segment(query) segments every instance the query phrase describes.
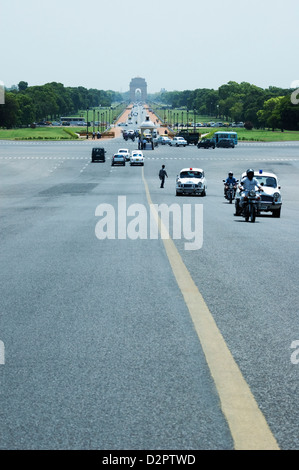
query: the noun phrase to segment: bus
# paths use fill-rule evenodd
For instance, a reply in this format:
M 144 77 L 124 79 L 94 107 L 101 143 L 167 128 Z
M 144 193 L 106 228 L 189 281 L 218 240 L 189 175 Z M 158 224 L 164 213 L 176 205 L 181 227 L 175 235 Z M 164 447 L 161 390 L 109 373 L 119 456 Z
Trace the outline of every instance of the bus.
M 232 140 L 234 143 L 234 145 L 237 145 L 238 141 L 238 137 L 236 132 L 230 131 L 219 131 L 215 132 L 212 139 L 215 143 L 216 144 L 221 140 L 227 140 L 225 139 Z

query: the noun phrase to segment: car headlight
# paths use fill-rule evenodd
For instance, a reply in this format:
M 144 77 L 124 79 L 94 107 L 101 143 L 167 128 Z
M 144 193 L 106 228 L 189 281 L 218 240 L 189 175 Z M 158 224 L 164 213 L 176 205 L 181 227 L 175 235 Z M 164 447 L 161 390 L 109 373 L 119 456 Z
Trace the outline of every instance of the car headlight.
M 273 194 L 273 198 L 277 200 L 280 198 L 280 193 L 276 192 Z
M 251 197 L 255 197 L 256 196 L 256 192 L 254 190 L 250 190 L 249 192 L 249 196 Z

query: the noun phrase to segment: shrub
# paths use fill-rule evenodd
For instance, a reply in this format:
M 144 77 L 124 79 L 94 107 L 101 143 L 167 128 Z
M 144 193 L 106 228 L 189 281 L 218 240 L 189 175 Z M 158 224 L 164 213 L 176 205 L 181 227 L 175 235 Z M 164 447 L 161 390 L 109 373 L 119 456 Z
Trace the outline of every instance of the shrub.
M 244 123 L 244 127 L 248 130 L 252 130 L 253 129 L 253 125 L 251 121 L 247 121 Z

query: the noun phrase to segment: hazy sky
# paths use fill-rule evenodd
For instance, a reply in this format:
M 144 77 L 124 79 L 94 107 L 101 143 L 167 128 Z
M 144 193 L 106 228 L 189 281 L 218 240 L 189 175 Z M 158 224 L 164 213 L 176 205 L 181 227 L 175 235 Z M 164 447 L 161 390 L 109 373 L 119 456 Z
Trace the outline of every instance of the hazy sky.
M 138 77 L 146 78 L 149 93 L 157 92 L 164 88 L 169 91 L 202 88 L 217 88 L 231 80 L 238 82 L 246 81 L 261 87 L 275 86 L 289 88 L 294 81 L 299 79 L 298 55 L 299 21 L 299 0 L 187 0 L 153 0 L 149 1 L 141 0 L 0 0 L 0 30 L 1 48 L 0 79 L 7 88 L 22 81 L 28 82 L 29 86 L 40 85 L 54 81 L 70 86 L 119 91 L 128 91 L 131 78 Z

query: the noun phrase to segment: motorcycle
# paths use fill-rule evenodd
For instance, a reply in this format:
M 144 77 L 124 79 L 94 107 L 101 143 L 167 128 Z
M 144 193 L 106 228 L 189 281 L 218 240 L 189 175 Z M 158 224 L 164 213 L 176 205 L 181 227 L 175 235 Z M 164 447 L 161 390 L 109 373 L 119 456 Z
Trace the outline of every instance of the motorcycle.
M 225 198 L 229 201 L 230 205 L 235 197 L 237 187 L 238 179 L 235 184 L 231 183 L 227 184 L 225 180 L 222 181 L 225 183 Z
M 261 198 L 257 191 L 253 190 L 249 190 L 251 191 L 245 191 L 242 193 L 243 199 L 242 210 L 241 214 L 245 219 L 246 222 L 250 221 L 254 223 L 257 215 L 258 215 L 259 211 L 259 206 Z

